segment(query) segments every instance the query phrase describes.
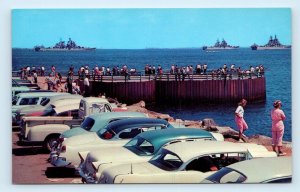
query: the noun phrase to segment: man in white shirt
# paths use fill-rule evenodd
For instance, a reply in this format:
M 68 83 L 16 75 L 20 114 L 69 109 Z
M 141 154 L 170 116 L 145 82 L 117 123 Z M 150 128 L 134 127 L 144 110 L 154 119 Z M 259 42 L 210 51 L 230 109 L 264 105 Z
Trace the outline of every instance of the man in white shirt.
M 85 76 L 84 80 L 83 84 L 84 82 L 84 97 L 89 97 L 90 96 L 89 91 L 90 93 L 90 86 L 89 79 L 89 75 L 88 75 L 86 76 Z

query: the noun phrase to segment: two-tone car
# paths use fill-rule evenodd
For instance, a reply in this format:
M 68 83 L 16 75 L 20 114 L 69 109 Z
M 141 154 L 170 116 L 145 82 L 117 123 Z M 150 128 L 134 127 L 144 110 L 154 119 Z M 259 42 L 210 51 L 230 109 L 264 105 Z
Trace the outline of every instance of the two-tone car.
M 273 158 L 266 158 L 254 159 L 233 164 L 223 168 L 218 171 L 205 179 L 200 183 L 261 183 L 292 183 L 292 157 L 275 157 Z
M 77 167 L 80 163 L 80 159 L 77 152 L 84 152 L 88 153 L 90 151 L 96 150 L 104 146 L 108 147 L 117 146 L 122 146 L 130 140 L 130 139 L 143 132 L 164 129 L 174 129 L 174 127 L 165 120 L 159 119 L 155 119 L 139 117 L 135 117 L 137 118 L 132 118 L 119 120 L 111 123 L 104 128 L 96 132 L 90 132 L 86 134 L 71 137 L 66 140 L 62 142 L 60 149 L 55 152 L 57 153 L 51 153 L 50 160 L 51 158 L 51 163 L 55 166 L 68 166 L 68 165 Z
M 73 95 L 66 93 L 65 94 L 61 94 L 53 96 L 42 101 L 41 101 L 40 105 L 33 105 L 18 109 L 15 113 L 15 118 L 13 118 L 13 123 L 18 124 L 20 123 L 23 116 L 39 116 L 43 115 L 45 110 L 50 107 L 55 102 L 59 100 L 67 100 L 75 98 L 82 98 L 82 96 L 78 95 Z
M 93 176 L 101 174 L 103 170 L 116 165 L 123 164 L 141 162 L 145 162 L 151 159 L 151 157 L 157 153 L 161 147 L 169 145 L 174 143 L 191 141 L 200 140 L 216 140 L 213 134 L 207 131 L 199 129 L 191 128 L 182 128 L 178 129 L 161 130 L 153 132 L 147 132 L 139 134 L 125 145 L 124 146 L 108 147 L 104 147 L 96 151 L 93 151 L 88 154 L 85 152 L 79 152 L 82 162 L 79 167 L 79 172 L 84 182 L 91 183 L 96 183 L 99 181 L 97 177 L 95 179 Z M 220 139 L 220 136 L 216 137 Z
M 102 129 L 104 128 L 110 123 L 114 122 L 118 120 L 126 119 L 136 117 L 148 117 L 148 115 L 144 113 L 138 112 L 134 112 L 124 111 L 126 112 L 121 112 L 101 113 L 97 113 L 89 116 L 84 119 L 80 126 L 81 127 L 73 127 L 73 128 L 63 132 L 60 136 L 58 140 L 52 145 L 51 153 L 57 153 L 61 146 L 63 141 L 69 138 L 74 136 L 86 134 L 90 132 L 97 132 Z
M 192 142 L 183 142 L 177 143 L 163 147 L 151 160 L 147 162 L 122 164 L 105 169 L 102 174 L 98 173 L 94 176 L 94 181 L 100 183 L 198 183 L 221 168 L 242 161 L 262 157 L 275 157 L 277 156 L 275 152 L 269 152 L 264 146 L 250 143 L 240 143 L 208 141 L 194 141 Z

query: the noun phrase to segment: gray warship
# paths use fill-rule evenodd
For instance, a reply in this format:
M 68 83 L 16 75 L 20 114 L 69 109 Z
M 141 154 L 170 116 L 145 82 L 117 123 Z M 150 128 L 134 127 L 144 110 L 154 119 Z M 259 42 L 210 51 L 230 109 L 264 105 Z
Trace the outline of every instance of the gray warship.
M 203 46 L 202 49 L 205 50 L 226 50 L 237 49 L 240 47 L 238 46 L 233 46 L 229 45 L 224 39 L 220 42 L 218 39 L 214 46 Z
M 254 50 L 274 50 L 287 49 L 291 49 L 291 45 L 282 45 L 276 35 L 275 34 L 274 40 L 272 36 L 270 36 L 270 38 L 267 44 L 266 44 L 262 46 L 260 46 L 254 43 L 255 44 L 251 45 L 251 49 Z
M 77 45 L 70 37 L 66 45 L 65 41 L 60 40 L 59 42 L 54 45 L 56 46 L 50 47 L 44 47 L 43 45 L 34 47 L 34 51 L 40 52 L 41 51 L 89 51 L 97 49 L 95 48 L 85 47 Z

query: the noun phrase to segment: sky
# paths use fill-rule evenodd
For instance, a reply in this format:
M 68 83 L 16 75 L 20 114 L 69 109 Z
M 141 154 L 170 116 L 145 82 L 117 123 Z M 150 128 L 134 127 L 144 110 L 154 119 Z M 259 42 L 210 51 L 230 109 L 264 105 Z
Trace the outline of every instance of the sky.
M 235 9 L 215 8 L 211 9 L 205 8 L 171 9 L 173 8 L 161 9 L 145 9 L 139 8 L 135 9 L 12 9 L 12 48 L 32 48 L 37 45 L 53 46 L 61 39 L 65 41 L 71 38 L 80 46 L 101 48 L 104 49 L 132 49 L 155 48 L 198 48 L 206 45 L 210 46 L 214 44 L 217 39 L 221 40 L 224 38 L 228 44 L 244 47 L 248 47 L 255 43 L 261 45 L 266 44 L 271 36 L 277 35 L 281 43 L 288 45 L 292 44 L 291 35 L 291 9 L 287 8 L 239 8 Z

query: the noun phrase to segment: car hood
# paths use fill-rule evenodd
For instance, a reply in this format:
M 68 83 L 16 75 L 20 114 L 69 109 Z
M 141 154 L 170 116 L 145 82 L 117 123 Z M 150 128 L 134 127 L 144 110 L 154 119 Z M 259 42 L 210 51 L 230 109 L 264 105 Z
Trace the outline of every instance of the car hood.
M 65 138 L 69 138 L 73 136 L 81 135 L 86 134 L 91 132 L 87 131 L 84 129 L 80 127 L 76 127 L 74 128 L 73 128 L 62 133 L 61 136 L 61 137 Z
M 72 146 L 82 145 L 92 143 L 98 142 L 96 141 L 101 140 L 96 133 L 92 132 L 87 132 L 89 133 L 73 136 L 69 138 L 63 142 L 63 145 Z
M 139 156 L 132 152 L 126 148 L 124 147 L 117 146 L 113 147 L 105 147 L 95 151 L 90 152 L 90 153 L 88 156 L 90 162 L 98 162 L 99 164 L 106 163 L 124 163 L 138 161 L 147 157 L 150 159 L 150 157 L 146 156 Z M 111 155 L 114 154 L 116 155 Z

